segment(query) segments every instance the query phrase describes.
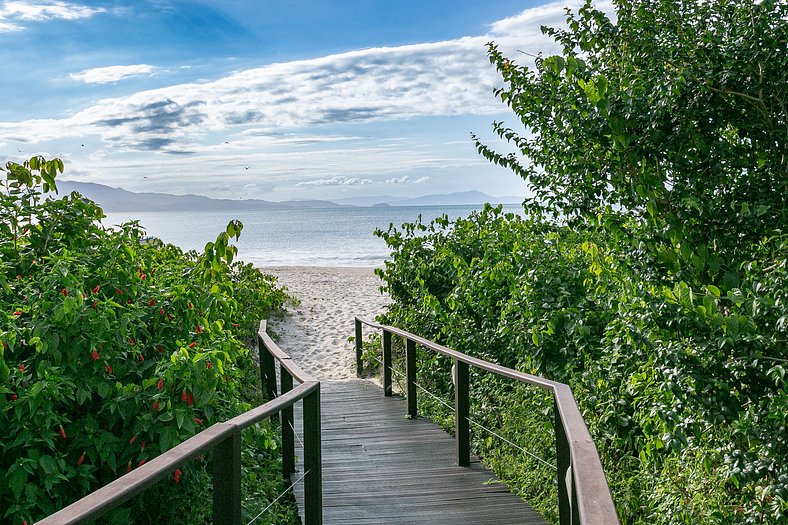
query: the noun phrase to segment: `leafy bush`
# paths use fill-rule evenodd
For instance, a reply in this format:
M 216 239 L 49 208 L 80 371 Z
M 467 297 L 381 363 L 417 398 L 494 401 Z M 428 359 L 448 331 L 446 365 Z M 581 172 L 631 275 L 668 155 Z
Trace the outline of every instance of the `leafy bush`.
M 242 225 L 234 220 L 201 255 L 148 238 L 134 221 L 111 230 L 101 226 L 102 209 L 75 193 L 58 200 L 44 197 L 36 188 L 42 184 L 44 192 L 56 190 L 55 176 L 64 169 L 61 161 L 33 157 L 23 165 L 7 163 L 0 199 L 0 409 L 0 505 L 3 522 L 22 523 L 46 516 L 163 452 L 215 422 L 231 417 L 250 407 L 240 383 L 255 367 L 244 339 L 256 331 L 258 323 L 287 298 L 272 277 L 263 275 L 250 265 L 232 261 L 236 250 L 228 241 L 241 233 Z M 160 483 L 152 498 L 177 508 L 181 486 L 198 467 L 188 466 L 180 479 Z M 185 500 L 179 510 L 186 511 L 192 504 Z M 148 500 L 140 508 L 153 506 Z
M 378 233 L 393 250 L 393 258 L 379 273 L 394 301 L 382 320 L 475 356 L 570 384 L 602 455 L 617 505 L 625 522 L 682 523 L 778 522 L 788 513 L 788 418 L 785 341 L 788 312 L 788 237 L 781 234 L 760 244 L 751 261 L 742 266 L 741 285 L 725 293 L 711 284 L 699 288 L 680 281 L 670 285 L 656 282 L 648 265 L 634 256 L 636 249 L 602 230 L 572 228 L 502 213 L 501 209 L 488 207 L 450 224 L 445 218 Z M 472 416 L 549 462 L 554 458 L 550 420 L 551 408 L 541 395 L 477 373 L 472 379 Z M 555 517 L 555 493 L 543 489 L 555 472 L 481 431 L 474 431 L 475 447 L 508 483 L 528 498 L 546 517 Z M 453 394 L 447 363 L 438 358 L 422 356 L 419 382 L 449 400 Z M 447 425 L 452 417 L 427 397 L 419 408 Z
M 630 523 L 781 523 L 788 517 L 788 394 L 786 349 L 788 246 L 786 147 L 788 142 L 786 24 L 788 4 L 777 0 L 686 2 L 675 0 L 616 0 L 614 21 L 587 2 L 575 13 L 568 10 L 566 29 L 542 28 L 562 49 L 556 56 L 536 56 L 533 68 L 519 65 L 489 44 L 489 57 L 506 83 L 495 94 L 514 111 L 520 130 L 496 121 L 493 129 L 518 152 L 502 155 L 476 140 L 479 153 L 525 179 L 531 190 L 524 219 L 490 208 L 451 223 L 444 217 L 378 232 L 392 250 L 393 259 L 379 273 L 394 301 L 383 319 L 473 355 L 571 384 L 597 444 L 623 521 Z M 514 396 L 511 386 L 482 381 L 474 395 L 478 415 L 500 408 L 500 420 L 522 435 L 545 433 L 544 425 L 527 415 L 546 410 L 540 400 L 525 392 Z M 502 471 L 546 516 L 554 517 L 553 495 L 541 493 L 532 481 L 520 485 L 530 466 Z M 446 396 L 452 389 L 439 358 L 431 360 L 420 379 Z M 502 468 L 521 461 L 520 452 L 499 452 L 477 435 L 477 449 Z M 521 411 L 516 399 L 532 410 Z

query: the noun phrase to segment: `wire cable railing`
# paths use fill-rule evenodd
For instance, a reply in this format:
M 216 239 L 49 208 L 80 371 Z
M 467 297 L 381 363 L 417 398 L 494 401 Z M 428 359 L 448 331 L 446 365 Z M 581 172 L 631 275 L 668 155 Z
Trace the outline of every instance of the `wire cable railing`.
M 556 465 L 547 461 L 540 456 L 524 448 L 470 417 L 466 417 L 467 421 L 471 424 L 481 429 L 531 458 L 552 469 L 557 469 Z M 423 392 L 432 399 L 443 406 L 456 415 L 455 407 L 417 382 L 414 382 L 417 388 Z M 391 372 L 401 378 L 406 378 L 406 375 L 392 367 Z M 384 366 L 384 362 L 376 357 L 371 358 L 382 366 Z
M 457 463 L 462 466 L 470 465 L 470 395 L 470 366 L 550 391 L 554 398 L 556 454 L 556 465 L 551 465 L 542 458 L 536 458 L 557 470 L 560 525 L 607 525 L 620 523 L 598 453 L 569 386 L 564 384 L 508 368 L 461 353 L 399 328 L 380 324 L 357 316 L 355 321 L 356 368 L 359 375 L 363 367 L 362 354 L 363 324 L 382 331 L 382 371 L 384 396 L 392 396 L 392 373 L 401 373 L 392 368 L 392 334 L 405 339 L 405 391 L 408 417 L 417 418 L 417 389 L 425 389 L 416 383 L 416 345 L 453 359 L 454 407 L 441 400 L 439 401 L 452 409 L 455 415 L 455 432 Z M 510 444 L 527 453 L 523 448 L 507 440 Z

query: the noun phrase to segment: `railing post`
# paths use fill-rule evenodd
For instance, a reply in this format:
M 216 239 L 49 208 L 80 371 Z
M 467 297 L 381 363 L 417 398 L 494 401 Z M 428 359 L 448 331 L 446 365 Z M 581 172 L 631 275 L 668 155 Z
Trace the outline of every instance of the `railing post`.
M 356 367 L 357 377 L 361 377 L 363 369 L 362 356 L 362 323 L 357 317 L 355 320 L 355 339 L 356 361 Z
M 383 332 L 382 346 L 383 356 L 383 382 L 384 396 L 392 396 L 392 348 L 391 349 L 392 341 L 392 333 L 384 329 Z
M 469 364 L 454 358 L 453 361 L 455 396 L 454 402 L 455 410 L 455 433 L 457 460 L 459 466 L 470 466 L 470 460 L 469 396 Z
M 237 428 L 229 437 L 220 443 L 214 448 L 212 460 L 213 480 L 213 524 L 218 525 L 240 525 L 241 521 L 241 435 Z
M 261 377 L 261 384 L 266 401 L 270 401 L 276 398 L 276 384 L 275 361 L 274 357 L 267 349 L 261 338 L 259 338 L 258 344 L 259 350 L 259 357 Z
M 555 420 L 554 425 L 555 429 L 557 468 L 558 490 L 559 518 L 560 525 L 571 525 L 572 521 L 572 505 L 569 492 L 572 483 L 567 481 L 567 475 L 571 476 L 570 468 L 571 464 L 570 457 L 570 450 L 557 402 L 554 406 Z
M 322 462 L 321 439 L 320 396 L 320 387 L 303 399 L 303 424 L 304 446 L 304 470 L 306 474 L 304 480 L 305 508 L 304 525 L 322 525 Z
M 406 338 L 406 370 L 407 392 L 407 402 L 408 416 L 411 418 L 416 418 L 418 413 L 417 410 L 416 383 L 416 342 Z
M 293 409 L 293 405 L 289 405 L 281 411 L 282 458 L 283 473 L 286 479 L 295 471 L 294 429 L 293 424 L 294 420 Z M 293 389 L 293 377 L 285 368 L 280 365 L 280 393 L 283 394 Z

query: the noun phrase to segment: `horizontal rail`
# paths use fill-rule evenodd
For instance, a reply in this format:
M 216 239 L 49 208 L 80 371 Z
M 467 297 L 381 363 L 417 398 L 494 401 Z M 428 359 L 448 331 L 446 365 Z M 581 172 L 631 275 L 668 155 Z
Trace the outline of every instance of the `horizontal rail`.
M 227 421 L 215 424 L 121 477 L 55 513 L 37 522 L 37 525 L 74 525 L 90 522 L 116 508 L 169 475 L 179 466 L 215 448 L 213 461 L 214 491 L 214 524 L 239 525 L 241 517 L 240 506 L 240 431 L 273 416 L 290 414 L 290 426 L 294 402 L 304 402 L 305 440 L 305 489 L 307 504 L 305 524 L 322 524 L 322 481 L 320 449 L 320 418 L 319 403 L 320 383 L 295 364 L 271 339 L 265 331 L 267 323 L 262 320 L 258 334 L 262 370 L 264 352 L 280 362 L 283 381 L 282 394 L 270 396 L 267 402 Z M 286 429 L 282 421 L 283 447 L 292 451 L 294 447 L 292 427 Z M 293 388 L 291 378 L 296 378 L 301 384 Z M 295 470 L 291 458 L 292 467 L 284 472 L 286 476 Z M 264 374 L 264 388 L 270 377 Z M 291 381 L 286 388 L 286 377 Z
M 455 388 L 455 409 L 456 413 L 455 430 L 458 463 L 465 466 L 469 464 L 468 385 L 468 365 L 508 378 L 552 391 L 555 402 L 555 422 L 560 524 L 604 525 L 620 523 L 596 447 L 569 386 L 565 384 L 518 371 L 479 359 L 446 347 L 404 330 L 356 316 L 355 321 L 357 373 L 361 373 L 362 347 L 362 324 L 383 331 L 384 395 L 391 395 L 391 342 L 390 333 L 404 338 L 406 342 L 406 366 L 408 415 L 414 418 L 417 414 L 416 401 L 415 348 L 417 344 L 453 359 L 453 369 Z

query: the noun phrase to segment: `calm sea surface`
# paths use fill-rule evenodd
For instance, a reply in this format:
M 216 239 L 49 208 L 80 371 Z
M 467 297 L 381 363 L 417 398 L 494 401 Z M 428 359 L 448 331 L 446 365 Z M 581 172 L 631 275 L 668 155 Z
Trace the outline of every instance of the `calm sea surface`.
M 108 213 L 104 225 L 115 225 L 130 220 L 139 220 L 148 234 L 185 249 L 202 251 L 206 243 L 214 240 L 232 218 L 240 220 L 244 226 L 238 245 L 238 258 L 259 266 L 380 266 L 390 255 L 384 242 L 371 233 L 377 228 L 386 229 L 392 223 L 398 226 L 405 222 L 414 222 L 420 213 L 425 221 L 446 214 L 451 218 L 465 216 L 481 206 L 429 206 L 425 207 L 354 207 L 292 210 L 188 212 L 138 212 Z M 521 206 L 504 206 L 506 211 L 523 213 Z

